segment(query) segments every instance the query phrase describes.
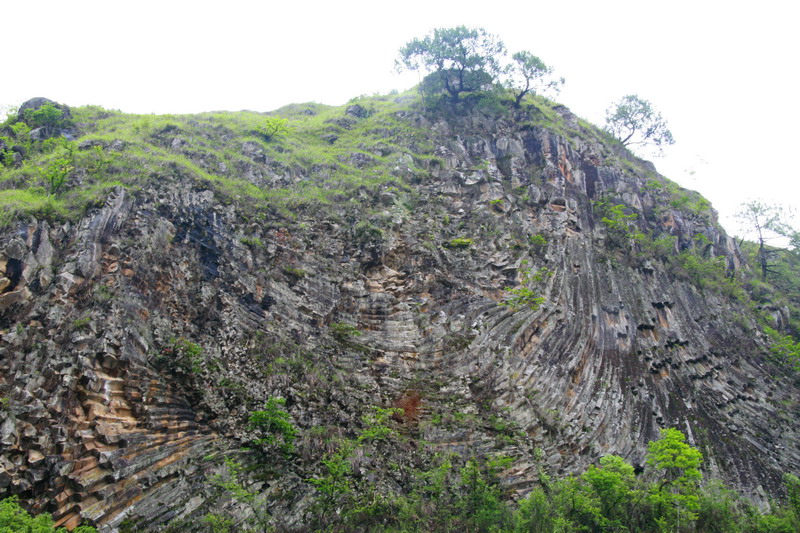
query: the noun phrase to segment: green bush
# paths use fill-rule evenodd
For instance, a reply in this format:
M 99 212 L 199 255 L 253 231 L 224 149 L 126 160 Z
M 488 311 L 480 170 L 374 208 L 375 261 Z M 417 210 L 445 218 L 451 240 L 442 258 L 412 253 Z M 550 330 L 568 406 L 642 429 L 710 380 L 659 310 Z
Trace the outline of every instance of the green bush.
M 284 407 L 286 402 L 284 398 L 271 397 L 267 400 L 263 410 L 258 410 L 251 413 L 248 420 L 250 429 L 258 432 L 259 436 L 253 440 L 253 444 L 266 451 L 277 448 L 288 455 L 295 451 L 294 442 L 298 434 L 298 430 L 291 421 L 291 417 Z
M 288 124 L 288 119 L 276 117 L 267 117 L 262 124 L 259 124 L 256 128 L 256 133 L 266 141 L 270 141 L 276 137 L 289 131 Z
M 299 280 L 303 278 L 307 275 L 307 272 L 303 269 L 287 265 L 282 267 L 282 271 L 287 275 L 294 279 L 295 281 Z
M 537 252 L 547 247 L 548 241 L 542 234 L 529 235 L 529 241 L 531 245 Z
M 199 345 L 184 338 L 173 338 L 162 349 L 160 354 L 156 359 L 155 363 L 157 367 L 165 368 L 166 367 L 184 374 L 199 374 L 203 372 L 202 364 L 203 362 L 202 349 Z
M 264 245 L 260 238 L 256 237 L 244 237 L 240 239 L 241 243 L 251 248 L 262 248 Z
M 621 248 L 625 247 L 632 241 L 639 241 L 644 238 L 644 234 L 639 231 L 634 222 L 639 216 L 635 213 L 627 213 L 627 207 L 622 204 L 615 204 L 608 198 L 603 198 L 593 202 L 593 210 L 596 215 L 600 217 L 600 221 L 605 227 L 608 241 L 613 246 Z
M 69 126 L 72 123 L 64 117 L 64 112 L 52 104 L 46 104 L 36 109 L 26 109 L 23 114 L 24 120 L 27 124 L 36 127 L 41 127 L 45 128 L 46 134 L 51 136 L 58 129 Z
M 48 191 L 51 196 L 57 194 L 75 168 L 70 160 L 65 158 L 57 158 L 49 163 L 46 167 L 40 169 L 40 174 L 47 185 Z
M 447 243 L 446 247 L 453 249 L 466 249 L 472 246 L 474 240 L 470 238 L 454 238 Z
M 338 342 L 346 342 L 350 341 L 354 337 L 362 336 L 362 332 L 352 325 L 342 322 L 331 323 L 329 328 L 332 335 Z
M 769 327 L 765 327 L 764 329 L 771 341 L 771 352 L 773 356 L 773 360 L 780 365 L 794 372 L 800 373 L 800 342 L 796 341 L 791 335 L 783 335 L 779 332 Z
M 369 442 L 386 441 L 396 433 L 387 425 L 390 417 L 402 415 L 404 409 L 395 408 L 385 409 L 387 408 L 373 407 L 372 412 L 362 417 L 362 421 L 365 426 L 358 438 L 358 442 Z
M 16 496 L 12 496 L 0 501 L 0 533 L 68 533 L 65 528 L 55 529 L 51 515 L 44 513 L 33 517 L 20 506 Z M 96 528 L 89 526 L 79 526 L 73 530 L 73 533 L 97 533 Z
M 740 283 L 733 277 L 728 275 L 726 260 L 722 256 L 705 258 L 693 251 L 687 250 L 680 253 L 677 258 L 678 274 L 681 274 L 700 289 L 709 289 L 737 299 L 744 299 L 745 295 Z
M 553 275 L 552 271 L 545 267 L 541 267 L 534 273 L 530 270 L 523 270 L 521 276 L 521 282 L 519 286 L 505 288 L 506 296 L 500 305 L 508 307 L 513 311 L 517 311 L 523 308 L 527 308 L 535 311 L 545 302 L 545 298 L 539 295 L 532 286 L 541 286 L 545 280 Z

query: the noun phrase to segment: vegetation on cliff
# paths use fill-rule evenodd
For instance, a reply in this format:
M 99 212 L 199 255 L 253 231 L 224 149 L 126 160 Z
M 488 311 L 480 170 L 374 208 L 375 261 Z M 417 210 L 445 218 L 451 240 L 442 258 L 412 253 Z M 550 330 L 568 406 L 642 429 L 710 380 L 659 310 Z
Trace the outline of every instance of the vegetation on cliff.
M 369 473 L 360 472 L 351 465 L 356 454 L 384 454 L 388 446 L 403 445 L 403 438 L 388 424 L 390 412 L 379 409 L 357 439 L 341 441 L 337 449 L 324 457 L 322 474 L 309 480 L 319 493 L 308 517 L 314 531 L 427 532 L 528 532 L 543 533 L 588 531 L 599 532 L 626 531 L 649 532 L 790 533 L 800 529 L 800 479 L 788 473 L 785 478 L 788 500 L 784 505 L 772 501 L 766 513 L 716 479 L 703 482 L 701 452 L 687 443 L 684 434 L 674 429 L 663 430 L 659 439 L 650 443 L 644 471 L 639 473 L 620 456 L 606 455 L 580 475 L 553 479 L 539 466 L 538 486 L 522 497 L 511 498 L 506 479 L 513 470 L 513 458 L 499 454 L 483 459 L 438 454 L 427 456 L 425 468 L 409 470 L 406 465 L 395 465 L 396 475 L 409 479 L 407 491 L 395 492 L 380 488 Z M 269 501 L 257 500 L 242 484 L 242 466 L 226 458 L 227 474 L 212 481 L 228 496 L 252 508 L 252 518 L 244 523 L 237 516 L 216 512 L 202 518 L 210 533 L 241 531 L 284 530 L 269 519 Z M 176 521 L 168 531 L 190 529 L 193 524 Z

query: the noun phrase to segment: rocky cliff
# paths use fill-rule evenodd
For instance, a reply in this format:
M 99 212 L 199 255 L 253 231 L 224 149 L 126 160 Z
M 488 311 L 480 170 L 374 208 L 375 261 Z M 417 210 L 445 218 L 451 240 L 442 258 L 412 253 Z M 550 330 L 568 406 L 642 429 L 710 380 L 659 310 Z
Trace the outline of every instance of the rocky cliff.
M 227 453 L 249 461 L 241 446 L 253 437 L 246 418 L 270 397 L 282 397 L 300 436 L 293 458 L 273 458 L 269 476 L 252 473 L 250 483 L 287 527 L 300 527 L 317 491 L 308 481 L 335 439 L 361 430 L 372 407 L 403 407 L 390 423 L 402 437 L 397 444 L 353 459 L 356 471 L 386 487 L 403 490 L 397 468 L 419 461 L 422 450 L 452 451 L 464 457 L 503 453 L 514 459 L 505 476 L 509 492 L 526 493 L 542 470 L 558 475 L 576 471 L 613 452 L 638 465 L 661 427 L 678 427 L 705 455 L 707 472 L 761 497 L 779 492 L 781 472 L 800 469 L 797 391 L 766 358 L 766 345 L 746 303 L 725 280 L 742 267 L 736 244 L 717 226 L 714 211 L 694 193 L 680 189 L 564 108 L 539 100 L 516 112 L 476 106 L 453 113 L 423 111 L 412 95 L 367 98 L 347 107 L 290 106 L 269 117 L 286 117 L 288 132 L 270 136 L 256 126 L 268 117 L 256 114 L 211 114 L 186 117 L 132 117 L 95 108 L 73 109 L 78 159 L 61 199 L 47 209 L 4 206 L 12 212 L 0 236 L 0 397 L 0 492 L 19 495 L 67 526 L 89 519 L 104 531 L 156 529 L 235 502 L 214 499 L 209 483 Z M 0 184 L 6 191 L 24 189 L 17 173 Z

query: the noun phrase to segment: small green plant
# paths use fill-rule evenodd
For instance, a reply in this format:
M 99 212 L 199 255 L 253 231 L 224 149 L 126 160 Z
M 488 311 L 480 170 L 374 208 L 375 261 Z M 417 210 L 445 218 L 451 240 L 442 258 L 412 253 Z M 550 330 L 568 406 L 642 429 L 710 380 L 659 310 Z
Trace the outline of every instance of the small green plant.
M 94 300 L 98 303 L 103 304 L 109 301 L 114 297 L 114 293 L 112 289 L 106 285 L 102 284 L 98 284 L 95 288 L 93 295 Z
M 256 127 L 256 133 L 266 141 L 270 141 L 276 137 L 289 131 L 288 124 L 288 119 L 276 117 L 267 117 L 264 122 Z
M 632 241 L 640 241 L 644 238 L 644 234 L 639 231 L 634 222 L 638 217 L 636 213 L 626 213 L 626 205 L 613 203 L 607 198 L 603 198 L 593 202 L 593 211 L 599 216 L 602 223 L 606 229 L 607 238 L 610 244 L 616 247 L 622 248 Z
M 10 148 L 0 149 L 0 165 L 7 167 L 13 167 L 16 161 L 15 152 Z M 0 147 L 10 146 L 11 142 L 4 142 L 9 140 L 8 139 L 0 136 Z
M 705 258 L 690 250 L 686 250 L 680 253 L 677 258 L 678 273 L 684 275 L 688 280 L 701 289 L 709 289 L 741 300 L 745 300 L 745 294 L 739 281 L 734 277 L 728 274 L 725 257 L 713 257 Z
M 294 442 L 298 434 L 298 430 L 291 421 L 291 417 L 285 408 L 286 399 L 277 397 L 271 397 L 266 402 L 263 410 L 258 410 L 251 413 L 248 420 L 250 429 L 258 432 L 259 436 L 253 440 L 253 444 L 267 451 L 273 448 L 278 448 L 287 456 L 295 451 Z
M 529 242 L 532 247 L 539 249 L 546 247 L 548 243 L 548 241 L 543 235 L 539 234 L 529 235 Z
M 651 252 L 652 256 L 663 261 L 676 254 L 677 244 L 677 237 L 670 235 L 663 234 L 649 241 L 643 241 L 643 246 Z
M 24 122 L 20 121 L 10 126 L 14 137 L 25 149 L 29 148 L 31 144 L 30 135 L 31 128 Z
M 545 267 L 538 269 L 535 273 L 530 270 L 524 270 L 521 274 L 521 282 L 519 286 L 505 288 L 506 295 L 504 300 L 499 304 L 507 307 L 513 311 L 517 311 L 523 308 L 527 308 L 535 311 L 545 302 L 545 298 L 539 295 L 533 287 L 540 286 L 545 282 L 545 280 L 553 275 L 553 271 Z
M 200 521 L 207 526 L 211 533 L 230 533 L 234 527 L 234 523 L 232 519 L 213 513 L 207 513 Z
M 345 496 L 353 492 L 352 469 L 350 457 L 356 447 L 355 441 L 343 440 L 335 452 L 329 453 L 322 459 L 323 474 L 306 480 L 315 487 L 320 494 L 320 498 L 317 503 L 316 519 L 322 525 L 327 525 L 327 520 L 331 513 L 335 511 L 338 502 Z
M 356 241 L 361 244 L 380 243 L 385 239 L 385 232 L 380 228 L 375 226 L 367 221 L 360 221 L 354 228 L 354 236 Z
M 203 363 L 202 349 L 199 345 L 184 338 L 172 338 L 168 343 L 161 351 L 155 362 L 157 366 L 170 368 L 184 374 L 195 375 L 202 373 L 202 361 Z
M 82 158 L 82 164 L 90 174 L 102 177 L 118 156 L 115 154 L 109 155 L 102 146 L 93 146 Z
M 70 159 L 60 157 L 52 161 L 39 171 L 42 178 L 46 184 L 50 195 L 56 195 L 66 182 L 68 177 L 76 169 Z
M 304 278 L 308 273 L 303 269 L 287 265 L 282 267 L 282 271 L 287 275 L 297 280 Z
M 237 501 L 247 505 L 252 510 L 253 514 L 247 521 L 255 524 L 260 531 L 270 531 L 271 515 L 264 499 L 258 500 L 258 492 L 246 488 L 241 480 L 243 476 L 243 466 L 237 461 L 228 457 L 224 457 L 225 470 L 221 473 L 213 475 L 209 480 L 212 486 L 222 491 Z M 224 533 L 231 530 L 233 522 L 224 516 L 215 514 L 213 519 L 206 515 L 207 523 L 214 533 Z M 215 527 L 220 529 L 213 529 Z
M 240 239 L 241 243 L 251 248 L 263 248 L 263 243 L 260 238 L 256 237 L 244 237 Z
M 386 441 L 396 433 L 387 424 L 391 417 L 402 416 L 403 409 L 397 408 L 387 408 L 373 407 L 372 412 L 362 417 L 362 421 L 365 426 L 358 438 L 358 443 L 367 442 Z
M 87 315 L 75 320 L 72 324 L 73 330 L 78 330 L 82 329 L 87 326 L 88 326 L 91 321 L 91 315 Z
M 529 287 L 523 286 L 506 288 L 506 298 L 499 304 L 508 307 L 513 311 L 517 311 L 523 308 L 528 308 L 535 311 L 545 302 L 545 298 L 538 295 L 534 290 Z
M 466 249 L 471 247 L 473 243 L 473 239 L 469 238 L 454 238 L 449 241 L 445 246 L 452 249 Z
M 331 334 L 338 342 L 346 342 L 350 341 L 354 337 L 362 336 L 362 332 L 353 325 L 341 322 L 331 323 L 329 327 Z

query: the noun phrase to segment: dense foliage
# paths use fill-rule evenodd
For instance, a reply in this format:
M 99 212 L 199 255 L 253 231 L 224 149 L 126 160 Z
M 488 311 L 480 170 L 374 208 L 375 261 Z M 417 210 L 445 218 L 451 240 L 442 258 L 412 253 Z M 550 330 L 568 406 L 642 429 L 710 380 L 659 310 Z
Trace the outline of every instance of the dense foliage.
M 400 49 L 396 65 L 399 70 L 406 69 L 428 72 L 421 85 L 422 93 L 433 96 L 444 92 L 453 104 L 457 103 L 463 94 L 489 90 L 503 84 L 511 90 L 514 98 L 514 107 L 519 108 L 524 97 L 529 94 L 557 93 L 564 82 L 564 78 L 556 78 L 552 67 L 547 66 L 540 58 L 527 51 L 519 51 L 512 54 L 510 63 L 504 64 L 506 52 L 505 45 L 499 37 L 488 33 L 482 28 L 471 28 L 460 26 L 451 28 L 437 28 L 423 38 L 415 38 Z
M 457 101 L 462 93 L 480 90 L 491 86 L 501 71 L 500 57 L 505 53 L 505 46 L 497 36 L 488 33 L 483 29 L 468 28 L 463 25 L 453 28 L 437 28 L 429 35 L 421 39 L 416 38 L 406 44 L 400 51 L 400 58 L 397 63 L 399 67 L 416 70 L 423 69 L 430 72 L 424 83 L 427 90 L 432 93 L 445 90 L 453 101 Z
M 661 114 L 655 110 L 650 102 L 635 95 L 627 95 L 610 106 L 606 112 L 606 127 L 623 145 L 644 144 L 654 145 L 658 148 L 668 145 L 674 144 L 673 136 Z
M 398 435 L 389 425 L 390 410 L 378 409 L 365 418 L 365 429 L 357 438 L 344 440 L 322 460 L 320 474 L 308 480 L 317 490 L 317 498 L 309 517 L 315 531 L 436 532 L 535 532 L 539 533 L 585 531 L 598 532 L 793 532 L 800 526 L 800 479 L 792 475 L 785 476 L 788 499 L 785 505 L 773 504 L 766 514 L 716 480 L 703 483 L 701 471 L 702 454 L 687 443 L 685 436 L 676 429 L 663 429 L 660 439 L 650 443 L 644 471 L 637 475 L 634 467 L 619 456 L 607 455 L 580 475 L 554 480 L 539 470 L 539 484 L 522 499 L 512 500 L 509 486 L 504 481 L 514 462 L 512 458 L 501 455 L 463 460 L 459 455 L 428 455 L 424 467 L 397 474 L 409 477 L 410 490 L 402 492 L 389 491 L 370 482 L 371 477 L 353 467 L 353 459 L 360 454 L 383 454 L 388 447 L 398 444 Z M 258 500 L 239 481 L 242 466 L 227 459 L 227 475 L 212 479 L 213 483 L 235 499 L 253 507 L 254 516 L 268 517 L 269 501 Z M 236 525 L 234 518 L 214 513 L 203 518 L 210 532 L 256 531 L 269 526 L 269 519 Z
M 51 516 L 44 513 L 34 517 L 27 512 L 19 505 L 17 497 L 13 496 L 0 501 L 0 533 L 67 533 L 66 528 L 55 528 Z M 96 533 L 96 528 L 89 526 L 80 526 L 72 530 L 75 533 Z
M 557 79 L 553 75 L 553 68 L 548 66 L 538 57 L 527 51 L 522 51 L 512 54 L 512 63 L 507 67 L 508 76 L 506 83 L 514 92 L 515 99 L 514 104 L 518 109 L 524 97 L 531 92 L 542 94 L 548 92 L 558 93 L 565 81 L 563 77 Z

